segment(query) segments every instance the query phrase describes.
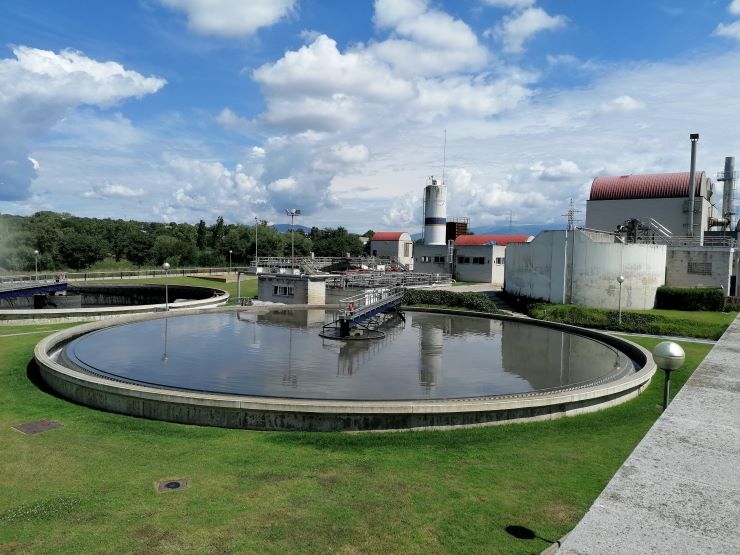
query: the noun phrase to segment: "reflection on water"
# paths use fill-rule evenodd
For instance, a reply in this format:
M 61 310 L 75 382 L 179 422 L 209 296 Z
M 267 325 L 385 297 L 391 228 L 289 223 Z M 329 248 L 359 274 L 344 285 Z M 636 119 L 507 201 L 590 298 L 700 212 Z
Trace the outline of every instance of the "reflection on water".
M 128 381 L 181 389 L 250 395 L 324 399 L 353 399 L 358 400 L 460 398 L 524 393 L 583 384 L 635 371 L 628 357 L 608 346 L 588 338 L 523 323 L 436 314 L 408 313 L 406 323 L 394 316 L 380 326 L 386 337 L 369 341 L 338 341 L 319 338 L 320 327 L 334 316 L 316 309 L 305 311 L 284 310 L 261 313 L 223 313 L 180 316 L 111 327 L 79 338 L 67 347 L 67 356 L 80 366 Z

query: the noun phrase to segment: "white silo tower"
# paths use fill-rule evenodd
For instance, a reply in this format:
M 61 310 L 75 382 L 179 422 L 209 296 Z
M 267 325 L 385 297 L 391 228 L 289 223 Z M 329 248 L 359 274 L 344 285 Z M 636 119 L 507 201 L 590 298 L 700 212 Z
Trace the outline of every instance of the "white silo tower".
M 446 223 L 447 201 L 447 188 L 439 179 L 432 176 L 429 180 L 424 192 L 424 245 L 446 245 Z

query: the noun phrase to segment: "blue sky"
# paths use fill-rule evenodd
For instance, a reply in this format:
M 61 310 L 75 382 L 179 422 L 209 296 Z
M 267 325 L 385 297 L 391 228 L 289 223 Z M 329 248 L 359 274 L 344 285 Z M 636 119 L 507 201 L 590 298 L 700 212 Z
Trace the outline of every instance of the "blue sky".
M 77 215 L 163 221 L 213 222 L 220 214 L 229 222 L 250 222 L 257 216 L 280 224 L 285 208 L 302 207 L 307 225 L 419 231 L 422 192 L 427 176 L 441 174 L 444 133 L 447 129 L 446 181 L 449 188 L 449 216 L 469 216 L 474 226 L 507 223 L 511 211 L 518 223 L 560 223 L 571 198 L 582 206 L 593 178 L 598 175 L 688 170 L 689 132 L 700 132 L 699 167 L 713 174 L 722 169 L 724 156 L 739 155 L 740 71 L 740 0 L 646 1 L 463 0 L 452 2 L 416 0 L 198 0 L 0 1 L 0 212 L 26 215 L 39 210 L 67 211 Z

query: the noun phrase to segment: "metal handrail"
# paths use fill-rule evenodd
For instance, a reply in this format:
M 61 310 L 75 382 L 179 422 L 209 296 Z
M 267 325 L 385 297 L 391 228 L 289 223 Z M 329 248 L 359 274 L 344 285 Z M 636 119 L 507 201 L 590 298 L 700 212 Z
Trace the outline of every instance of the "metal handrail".
M 404 287 L 399 286 L 396 287 L 372 289 L 356 295 L 340 300 L 340 317 L 348 319 L 359 317 L 388 303 L 400 299 L 403 295 Z

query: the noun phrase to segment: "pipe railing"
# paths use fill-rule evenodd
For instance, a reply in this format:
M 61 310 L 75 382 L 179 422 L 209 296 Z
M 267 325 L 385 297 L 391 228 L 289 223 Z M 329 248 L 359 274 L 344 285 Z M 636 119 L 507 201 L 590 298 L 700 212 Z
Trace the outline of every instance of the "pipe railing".
M 340 300 L 340 318 L 349 319 L 360 317 L 370 312 L 402 297 L 405 287 L 399 287 L 380 288 L 369 290 L 359 294 L 349 297 Z

